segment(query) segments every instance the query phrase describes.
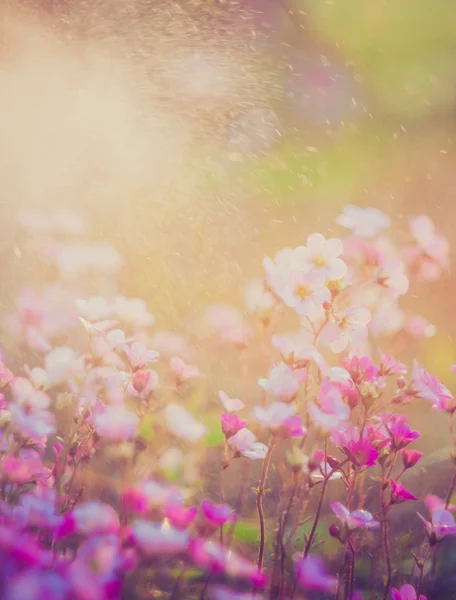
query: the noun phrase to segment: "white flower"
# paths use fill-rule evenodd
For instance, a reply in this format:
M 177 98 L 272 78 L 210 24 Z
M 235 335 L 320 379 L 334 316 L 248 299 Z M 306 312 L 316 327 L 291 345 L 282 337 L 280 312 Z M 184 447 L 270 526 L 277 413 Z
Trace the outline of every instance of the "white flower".
M 269 393 L 283 401 L 293 399 L 296 395 L 300 387 L 300 382 L 290 367 L 283 364 L 275 367 L 271 370 L 267 379 L 262 378 L 258 380 L 259 385 Z
M 134 438 L 138 431 L 140 421 L 137 415 L 121 406 L 107 406 L 103 412 L 99 413 L 94 416 L 94 423 L 97 431 L 100 436 L 105 437 L 113 441 L 121 441 Z
M 308 272 L 323 283 L 334 280 L 339 280 L 345 276 L 347 269 L 346 265 L 340 257 L 343 251 L 343 246 L 341 241 L 335 238 L 327 239 L 320 233 L 313 233 L 307 239 L 306 246 L 296 249 L 296 254 L 298 259 L 303 265 L 307 265 Z
M 235 412 L 241 410 L 245 407 L 245 403 L 240 400 L 241 399 L 233 398 L 229 397 L 224 391 L 220 390 L 218 393 L 219 399 L 223 406 L 226 412 L 230 413 Z
M 267 452 L 267 447 L 266 445 L 256 441 L 256 436 L 248 428 L 243 428 L 228 439 L 228 444 L 242 455 L 253 460 L 264 459 Z
M 324 328 L 320 336 L 321 341 L 328 344 L 332 352 L 339 353 L 345 350 L 349 344 L 353 343 L 357 344 L 366 341 L 368 336 L 368 331 L 367 326 L 371 319 L 371 313 L 366 309 L 352 306 L 336 316 L 336 320 L 328 323 Z
M 341 226 L 351 230 L 354 235 L 365 238 L 373 237 L 383 230 L 389 228 L 391 221 L 389 217 L 376 208 L 361 208 L 353 205 L 349 205 L 344 208 L 342 213 L 337 219 L 337 223 Z
M 141 368 L 149 364 L 157 361 L 159 357 L 159 353 L 154 350 L 151 350 L 146 347 L 145 344 L 138 342 L 133 342 L 130 347 L 125 348 L 125 352 L 127 356 L 128 360 L 130 364 L 133 368 Z
M 71 373 L 72 367 L 76 359 L 76 355 L 72 349 L 68 347 L 59 347 L 54 349 L 45 357 L 45 369 L 48 381 L 50 385 L 55 385 L 64 382 L 68 378 Z
M 196 442 L 207 433 L 207 427 L 198 421 L 183 407 L 175 403 L 170 403 L 165 407 L 164 414 L 166 423 L 169 430 L 175 437 L 192 442 Z
M 258 422 L 272 430 L 280 427 L 284 421 L 295 414 L 295 406 L 281 402 L 274 402 L 266 408 L 259 406 L 255 406 L 253 410 L 254 417 Z
M 154 554 L 163 555 L 178 553 L 186 550 L 189 542 L 189 536 L 187 532 L 177 530 L 169 526 L 162 526 L 141 520 L 136 520 L 132 526 L 132 531 L 133 537 L 141 550 L 145 553 L 150 555 Z

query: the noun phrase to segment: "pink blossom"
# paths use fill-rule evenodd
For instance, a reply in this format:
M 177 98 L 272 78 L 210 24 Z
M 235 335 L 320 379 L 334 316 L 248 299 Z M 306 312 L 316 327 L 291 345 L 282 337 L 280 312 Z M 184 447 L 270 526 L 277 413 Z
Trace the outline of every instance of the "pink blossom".
M 201 508 L 206 519 L 213 525 L 218 527 L 223 525 L 228 522 L 234 521 L 237 517 L 233 509 L 229 506 L 225 504 L 215 504 L 207 500 L 203 500 L 201 504 Z
M 339 353 L 345 350 L 349 344 L 357 343 L 361 343 L 367 340 L 368 334 L 367 326 L 372 317 L 369 310 L 352 306 L 335 316 L 336 317 L 325 326 L 320 336 L 320 340 L 324 343 L 328 344 L 332 352 Z
M 419 499 L 411 493 L 404 485 L 394 480 L 390 480 L 390 484 L 392 489 L 391 496 L 391 504 L 399 504 L 404 502 L 408 500 L 416 501 Z
M 337 579 L 327 573 L 321 558 L 317 556 L 310 555 L 305 558 L 299 559 L 296 564 L 297 573 L 297 577 L 300 584 L 305 590 L 312 591 L 321 591 L 331 593 L 335 591 L 337 584 Z
M 293 371 L 288 365 L 282 364 L 276 366 L 271 370 L 267 379 L 262 378 L 258 380 L 259 385 L 269 393 L 284 402 L 292 400 L 297 394 L 301 383 Z
M 420 594 L 419 599 L 417 599 L 417 595 L 415 589 L 409 584 L 405 584 L 399 589 L 395 588 L 391 588 L 390 592 L 391 600 L 427 600 L 426 596 Z
M 332 466 L 327 461 L 323 461 L 319 466 L 319 468 L 312 470 L 311 476 L 314 481 L 323 481 L 327 480 L 330 481 L 337 480 L 342 478 L 342 473 L 338 470 L 334 470 Z
M 165 514 L 172 526 L 178 530 L 183 530 L 187 529 L 189 525 L 193 522 L 196 517 L 198 512 L 196 507 L 186 508 L 180 504 L 174 503 L 169 503 L 166 507 Z
M 374 519 L 373 515 L 369 512 L 364 510 L 357 510 L 350 512 L 348 508 L 339 502 L 331 502 L 331 508 L 339 520 L 347 527 L 348 531 L 353 531 L 364 528 L 369 529 L 373 529 L 379 527 L 380 523 Z
M 343 402 L 341 392 L 331 382 L 328 378 L 324 378 L 321 385 L 318 398 L 318 404 L 312 403 L 308 403 L 308 412 L 314 423 L 318 428 L 325 432 L 330 432 L 341 426 L 350 417 L 350 408 Z
M 430 338 L 434 336 L 436 331 L 435 326 L 430 323 L 423 317 L 419 315 L 408 315 L 405 320 L 404 325 L 404 331 L 409 335 L 414 338 L 422 339 L 425 338 Z
M 278 294 L 285 304 L 296 311 L 297 314 L 302 317 L 309 316 L 315 309 L 315 307 L 320 307 L 325 302 L 330 300 L 330 291 L 322 282 L 313 275 L 308 273 L 304 274 L 300 273 L 288 279 L 281 290 L 279 290 Z
M 351 355 L 342 359 L 342 364 L 349 374 L 355 384 L 360 384 L 364 382 L 372 382 L 377 380 L 379 373 L 378 368 L 374 365 L 369 357 L 365 356 L 360 357 Z
M 252 280 L 246 287 L 244 293 L 245 303 L 247 310 L 251 313 L 257 314 L 261 320 L 269 320 L 273 310 L 275 309 L 276 304 L 276 300 L 272 294 L 265 289 L 264 282 L 261 280 Z
M 393 356 L 386 354 L 381 353 L 381 363 L 379 373 L 386 376 L 396 374 L 405 374 L 407 371 L 407 366 L 404 364 L 397 361 Z
M 132 385 L 136 392 L 140 393 L 144 391 L 148 384 L 151 377 L 151 370 L 137 370 L 134 374 L 132 378 Z
M 138 434 L 140 420 L 136 414 L 126 409 L 122 406 L 108 406 L 100 413 L 94 415 L 94 423 L 97 431 L 100 436 L 107 438 L 113 441 L 117 442 L 134 438 Z
M 428 494 L 425 498 L 424 502 L 430 514 L 432 514 L 434 510 L 443 509 L 448 510 L 451 512 L 455 510 L 456 506 L 452 504 L 446 505 L 446 501 L 433 494 Z
M 409 469 L 416 465 L 419 461 L 422 458 L 423 454 L 417 450 L 408 450 L 404 447 L 401 451 L 401 454 L 403 462 L 404 469 Z
M 354 235 L 363 238 L 370 238 L 375 236 L 381 231 L 390 227 L 391 221 L 389 217 L 376 208 L 361 208 L 353 205 L 349 205 L 344 208 L 342 213 L 337 219 L 337 223 L 341 226 L 351 230 Z
M 39 456 L 33 451 L 22 451 L 20 456 L 9 455 L 3 458 L 1 473 L 1 478 L 11 483 L 22 484 L 38 481 L 44 482 L 52 476 L 51 470 L 43 465 Z
M 267 451 L 267 447 L 264 443 L 257 442 L 256 436 L 248 428 L 243 428 L 228 439 L 228 444 L 241 455 L 253 460 L 262 459 L 266 456 Z
M 235 398 L 232 398 L 222 390 L 219 390 L 218 395 L 220 401 L 224 408 L 227 413 L 231 413 L 236 412 L 245 408 L 245 403 L 239 399 Z
M 456 407 L 456 402 L 450 391 L 434 376 L 430 375 L 423 367 L 419 367 L 418 363 L 414 361 L 412 384 L 417 396 L 429 401 L 439 410 L 450 412 L 454 411 Z
M 10 383 L 11 383 L 14 378 L 13 374 L 0 360 L 0 389 L 1 389 Z
M 247 420 L 241 419 L 235 414 L 221 413 L 221 427 L 224 434 L 227 439 L 235 434 L 242 429 L 247 426 L 248 423 Z
M 413 267 L 415 268 L 417 277 L 423 280 L 435 280 L 440 274 L 441 270 L 449 268 L 449 244 L 448 240 L 436 232 L 434 224 L 428 216 L 418 216 L 410 219 L 410 229 L 416 243 L 417 248 L 415 252 L 413 248 L 408 249 L 408 256 L 409 260 L 413 260 Z

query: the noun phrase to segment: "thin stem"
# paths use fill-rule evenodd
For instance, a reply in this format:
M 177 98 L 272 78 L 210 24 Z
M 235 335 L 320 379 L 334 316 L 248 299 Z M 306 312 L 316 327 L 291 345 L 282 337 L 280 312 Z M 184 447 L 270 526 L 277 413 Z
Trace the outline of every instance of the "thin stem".
M 382 480 L 380 496 L 381 510 L 381 539 L 383 547 L 387 571 L 387 579 L 385 583 L 383 600 L 387 600 L 392 577 L 392 568 L 389 541 L 389 536 L 387 514 L 387 505 L 385 499 L 386 484 L 388 480 L 385 467 L 384 465 L 382 468 Z M 394 461 L 393 461 L 389 474 L 391 474 L 392 466 L 394 466 Z
M 297 472 L 294 475 L 294 480 L 288 503 L 282 518 L 278 534 L 278 543 L 280 550 L 280 567 L 279 590 L 279 600 L 283 600 L 285 588 L 285 566 L 286 552 L 284 540 L 284 535 L 289 515 L 295 498 L 299 480 L 299 476 Z
M 262 569 L 264 555 L 265 537 L 265 526 L 263 506 L 262 502 L 272 453 L 275 445 L 275 438 L 272 438 L 269 444 L 266 456 L 265 457 L 259 485 L 257 492 L 257 498 L 256 502 L 260 526 L 260 543 L 257 564 L 258 570 Z

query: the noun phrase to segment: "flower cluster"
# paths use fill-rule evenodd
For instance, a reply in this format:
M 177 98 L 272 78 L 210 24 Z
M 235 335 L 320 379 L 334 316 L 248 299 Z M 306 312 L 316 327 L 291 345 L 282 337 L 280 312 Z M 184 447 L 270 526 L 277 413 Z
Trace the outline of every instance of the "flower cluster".
M 433 334 L 433 327 L 421 316 L 408 313 L 403 298 L 414 281 L 433 281 L 448 268 L 449 245 L 426 216 L 410 219 L 410 239 L 400 247 L 387 232 L 392 220 L 377 209 L 348 206 L 336 221 L 349 235 L 336 240 L 313 232 L 304 245 L 279 250 L 273 258 L 264 258 L 264 274 L 245 288 L 245 310 L 229 306 L 210 306 L 195 331 L 185 334 L 156 330 L 155 319 L 144 300 L 119 295 L 115 279 L 122 263 L 114 248 L 80 241 L 86 227 L 77 217 L 28 214 L 21 219 L 41 258 L 55 266 L 56 281 L 37 282 L 19 293 L 13 313 L 4 320 L 5 346 L 0 363 L 0 595 L 7 600 L 105 600 L 123 597 L 147 598 L 151 588 L 172 598 L 259 599 L 263 589 L 266 597 L 281 599 L 321 593 L 352 600 L 369 591 L 357 579 L 359 561 L 377 554 L 368 584 L 378 597 L 407 600 L 425 599 L 421 592 L 432 588 L 435 569 L 426 569 L 426 562 L 441 541 L 456 534 L 451 498 L 456 484 L 456 474 L 445 500 L 429 493 L 425 499 L 429 520 L 419 513 L 414 526 L 424 526 L 416 547 L 409 551 L 417 566 L 412 575 L 393 559 L 390 525 L 400 504 L 419 501 L 406 475 L 419 464 L 423 452 L 413 447 L 420 437 L 401 408 L 413 402 L 438 410 L 452 422 L 456 401 L 449 389 L 416 361 L 410 369 L 391 353 L 391 342 L 398 338 L 416 340 Z M 240 373 L 230 372 L 230 383 L 219 383 L 217 367 L 226 352 L 239 355 Z M 214 365 L 202 369 L 202 355 L 212 357 Z M 321 553 L 319 547 L 332 541 L 331 551 Z M 295 329 L 289 332 L 282 324 L 295 322 Z M 329 501 L 331 486 L 339 499 Z M 101 289 L 113 290 L 112 296 L 101 295 Z M 281 491 L 270 501 L 276 486 Z

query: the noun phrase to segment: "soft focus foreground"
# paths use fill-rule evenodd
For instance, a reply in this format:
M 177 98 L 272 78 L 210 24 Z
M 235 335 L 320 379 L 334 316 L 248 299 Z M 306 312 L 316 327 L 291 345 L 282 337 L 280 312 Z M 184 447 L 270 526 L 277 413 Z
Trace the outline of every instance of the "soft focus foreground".
M 0 6 L 0 163 L 2 282 L 0 381 L 0 597 L 7 600 L 288 599 L 449 599 L 456 588 L 454 378 L 455 351 L 449 238 L 454 202 L 455 9 L 448 1 L 371 3 L 360 0 L 225 0 L 92 0 L 20 0 Z
M 311 233 L 305 245 L 284 249 L 265 259 L 258 278 L 245 286 L 242 311 L 234 306 L 210 305 L 187 332 L 163 331 L 143 299 L 120 296 L 116 278 L 123 259 L 105 243 L 84 241 L 85 223 L 75 214 L 26 213 L 22 218 L 36 261 L 37 277 L 19 292 L 15 311 L 5 320 L 4 363 L 0 363 L 1 405 L 2 494 L 0 547 L 2 597 L 8 600 L 27 598 L 286 598 L 316 596 L 345 598 L 415 598 L 442 585 L 440 570 L 448 556 L 447 540 L 456 534 L 452 500 L 456 477 L 450 469 L 442 498 L 431 488 L 424 491 L 425 511 L 416 512 L 416 489 L 406 487 L 408 472 L 417 469 L 424 455 L 414 447 L 421 433 L 408 423 L 407 406 L 421 404 L 426 412 L 439 411 L 445 418 L 452 438 L 456 401 L 449 390 L 415 360 L 412 368 L 398 361 L 392 353 L 398 341 L 423 339 L 431 327 L 423 317 L 402 312 L 400 303 L 412 280 L 432 284 L 449 265 L 449 245 L 426 215 L 410 218 L 408 237 L 398 242 L 389 232 L 391 219 L 375 208 L 362 209 L 349 204 L 337 218 L 341 239 Z M 229 363 L 228 376 L 221 385 L 215 365 Z M 401 320 L 391 336 L 391 321 Z

